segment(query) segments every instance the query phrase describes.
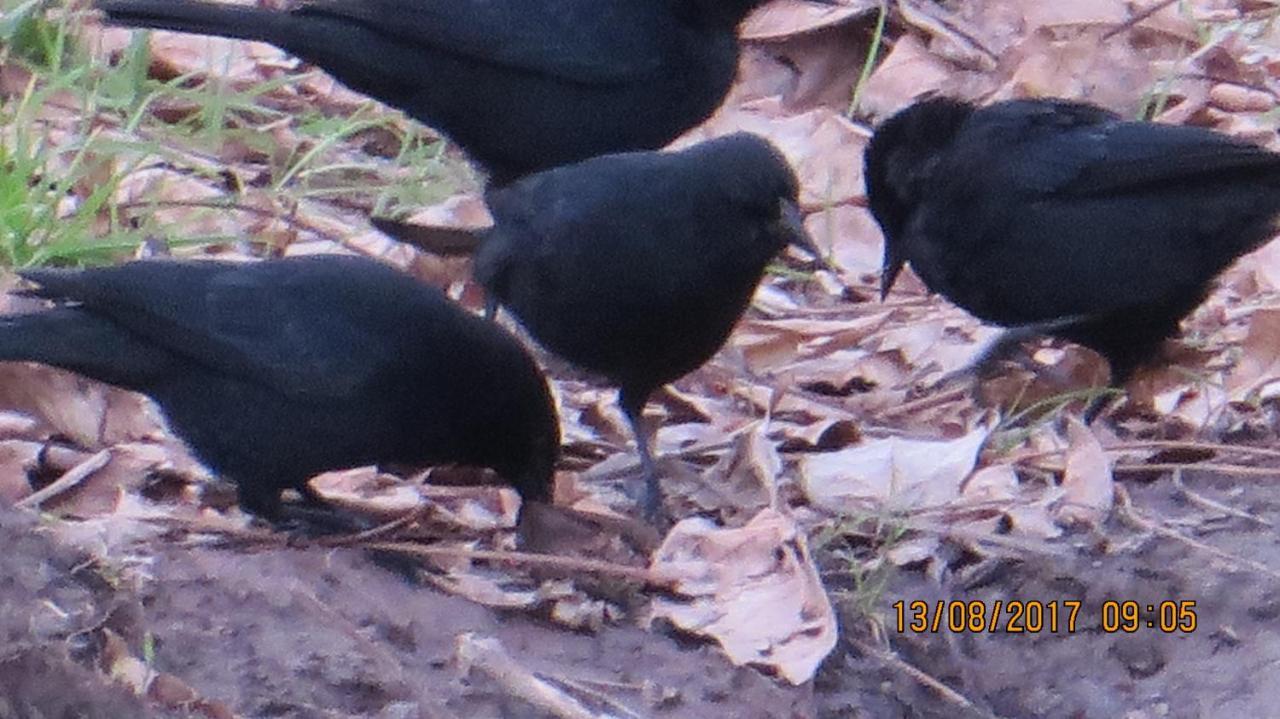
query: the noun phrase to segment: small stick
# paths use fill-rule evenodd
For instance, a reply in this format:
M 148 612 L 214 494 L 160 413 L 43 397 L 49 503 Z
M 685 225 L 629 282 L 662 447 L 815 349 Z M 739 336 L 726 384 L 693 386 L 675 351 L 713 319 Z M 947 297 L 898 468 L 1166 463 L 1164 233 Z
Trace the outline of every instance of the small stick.
M 14 505 L 22 508 L 37 507 L 46 501 L 73 489 L 109 463 L 112 456 L 110 449 L 104 449 L 86 459 L 67 471 L 56 480 L 40 490 L 17 501 Z

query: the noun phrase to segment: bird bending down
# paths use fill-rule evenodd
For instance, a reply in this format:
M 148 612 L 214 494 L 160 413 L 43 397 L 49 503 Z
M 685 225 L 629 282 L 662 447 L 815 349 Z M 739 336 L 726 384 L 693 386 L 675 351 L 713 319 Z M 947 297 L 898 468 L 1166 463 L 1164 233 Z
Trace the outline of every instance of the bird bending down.
M 641 422 L 644 405 L 655 389 L 698 368 L 719 350 L 748 304 L 769 262 L 790 243 L 820 256 L 804 229 L 798 206 L 798 182 L 783 156 L 765 140 L 751 134 L 737 134 L 708 141 L 678 152 L 638 152 L 604 156 L 532 175 L 485 196 L 495 223 L 483 239 L 475 260 L 475 275 L 489 293 L 491 306 L 507 307 L 539 343 L 574 364 L 600 374 L 619 389 L 620 405 L 635 435 L 645 478 L 644 513 L 655 519 L 661 502 L 649 435 Z
M 502 329 L 460 309 L 435 290 L 379 262 L 357 257 L 312 256 L 250 263 L 211 261 L 148 261 L 80 271 L 40 269 L 20 273 L 36 285 L 23 293 L 57 301 L 52 310 L 0 317 L 0 360 L 44 363 L 150 396 L 162 409 L 173 431 L 215 472 L 236 482 L 242 508 L 272 521 L 287 518 L 280 492 L 293 487 L 314 504 L 319 498 L 307 485 L 309 478 L 325 471 L 379 463 L 414 464 L 459 463 L 493 468 L 512 484 L 526 501 L 548 501 L 559 444 L 558 421 L 544 377 L 517 341 Z
M 870 209 L 886 237 L 881 293 L 886 293 L 908 261 L 927 287 L 984 321 L 1015 329 L 1014 341 L 1036 334 L 1062 338 L 1095 350 L 1109 362 L 1112 386 L 1122 386 L 1137 368 L 1153 359 L 1163 341 L 1177 335 L 1180 321 L 1206 298 L 1214 278 L 1238 257 L 1260 246 L 1274 234 L 1280 207 L 1280 154 L 1206 129 L 1127 120 L 1090 104 L 1053 99 L 1008 101 L 981 108 L 954 99 L 932 98 L 916 103 L 880 124 L 865 152 L 865 173 Z M 1085 414 L 1090 421 L 1106 405 L 1095 403 Z
M 720 105 L 736 75 L 739 52 L 736 26 L 764 0 L 302 0 L 286 11 L 202 0 L 95 0 L 109 24 L 220 36 L 270 43 L 323 69 L 350 88 L 401 110 L 452 139 L 501 186 L 525 174 L 611 152 L 660 148 L 707 117 Z

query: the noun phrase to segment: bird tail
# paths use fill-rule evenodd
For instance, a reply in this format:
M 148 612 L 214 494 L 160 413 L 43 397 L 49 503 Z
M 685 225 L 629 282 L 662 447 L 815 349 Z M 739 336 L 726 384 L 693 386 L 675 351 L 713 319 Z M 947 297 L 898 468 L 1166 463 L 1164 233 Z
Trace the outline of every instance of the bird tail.
M 254 40 L 277 44 L 285 37 L 286 24 L 292 20 L 289 13 L 248 6 L 196 0 L 95 0 L 94 7 L 104 13 L 107 24 L 130 27 L 183 32 L 245 40 Z
M 56 307 L 49 310 L 27 314 L 0 316 L 0 361 L 24 361 L 50 365 L 128 389 L 143 390 L 169 371 L 174 358 L 168 351 L 151 345 L 110 320 L 75 307 Z

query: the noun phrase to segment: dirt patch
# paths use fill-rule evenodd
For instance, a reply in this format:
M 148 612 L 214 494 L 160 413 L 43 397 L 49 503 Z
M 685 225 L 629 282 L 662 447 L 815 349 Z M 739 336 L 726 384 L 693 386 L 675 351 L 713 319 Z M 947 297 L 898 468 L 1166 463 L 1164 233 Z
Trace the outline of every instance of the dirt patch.
M 939 581 L 924 571 L 898 570 L 877 605 L 887 644 L 867 632 L 868 620 L 845 607 L 843 639 L 811 686 L 793 687 L 749 668 L 733 668 L 715 646 L 627 626 L 610 626 L 595 634 L 570 632 L 527 614 L 495 611 L 405 580 L 353 550 L 282 549 L 252 553 L 154 543 L 148 551 L 141 580 L 112 583 L 113 569 L 53 539 L 29 515 L 0 515 L 4 652 L 0 656 L 0 717 L 198 716 L 139 699 L 98 669 L 102 628 L 121 634 L 139 657 L 150 651 L 152 670 L 179 678 L 206 701 L 252 717 L 538 717 L 558 715 L 533 705 L 482 667 L 464 668 L 460 646 L 492 637 L 519 667 L 571 694 L 602 716 L 705 717 L 1163 717 L 1270 716 L 1280 699 L 1272 674 L 1280 658 L 1280 580 L 1159 532 L 1116 520 L 1101 533 L 1078 533 L 1037 557 L 968 563 L 958 555 L 952 572 Z M 1267 523 L 1280 521 L 1276 489 L 1262 482 L 1188 473 L 1182 490 L 1169 480 L 1127 485 L 1137 511 L 1218 552 L 1270 566 L 1280 565 L 1280 539 Z M 1081 602 L 1073 629 L 1039 633 L 898 631 L 893 604 L 898 601 L 981 601 L 989 612 L 996 601 Z M 1196 629 L 1188 634 L 1146 627 L 1146 604 L 1195 600 Z M 1102 630 L 1102 606 L 1106 601 L 1135 601 L 1143 608 L 1140 626 L 1135 632 Z M 1255 520 L 1214 510 L 1205 499 L 1248 512 Z M 929 680 L 947 686 L 954 696 L 929 687 Z M 829 585 L 839 593 L 840 578 L 829 576 Z
M 458 662 L 460 636 L 495 638 L 519 666 L 572 691 L 587 703 L 612 702 L 638 715 L 768 717 L 807 716 L 812 689 L 788 686 L 751 669 L 732 667 L 715 648 L 618 625 L 593 634 L 569 632 L 522 614 L 503 614 L 422 586 L 411 586 L 400 576 L 376 566 L 361 551 L 292 549 L 245 554 L 227 550 L 155 546 L 138 589 L 113 588 L 96 578 L 90 588 L 80 581 L 82 554 L 37 536 L 33 521 L 6 514 L 0 527 L 5 548 L 3 595 L 7 644 L 0 685 L 16 710 L 0 717 L 149 716 L 127 691 L 77 663 L 66 647 L 79 632 L 91 636 L 112 608 L 122 616 L 112 624 L 140 656 L 145 642 L 152 643 L 152 669 L 178 677 L 206 700 L 222 704 L 244 717 L 540 717 L 548 714 L 515 696 L 483 671 L 465 671 Z M 75 609 L 79 622 L 65 622 L 47 637 L 26 633 L 49 609 L 46 601 Z M 45 674 L 48 656 L 55 656 L 85 697 L 76 704 Z M 621 717 L 626 711 L 601 708 Z
M 880 603 L 890 645 L 898 657 L 959 693 L 977 707 L 972 712 L 928 689 L 902 669 L 869 657 L 846 641 L 839 656 L 829 657 L 815 690 L 821 716 L 846 716 L 849 704 L 865 707 L 865 716 L 906 717 L 998 716 L 1063 718 L 1275 716 L 1280 690 L 1272 679 L 1280 653 L 1280 579 L 1214 554 L 1213 550 L 1271 567 L 1280 562 L 1280 539 L 1273 528 L 1280 516 L 1273 482 L 1187 474 L 1185 486 L 1199 497 L 1194 503 L 1166 477 L 1149 485 L 1126 483 L 1139 512 L 1212 549 L 1198 548 L 1160 533 L 1115 522 L 1101 534 L 1079 535 L 1055 548 L 1063 554 L 1013 562 L 996 561 L 970 572 L 961 571 L 939 583 L 918 572 L 899 572 Z M 1051 602 L 1080 601 L 1080 610 L 1072 631 L 1061 616 L 1059 632 L 899 632 L 893 603 L 899 601 L 979 601 L 989 613 L 997 601 Z M 1193 600 L 1197 626 L 1193 632 L 1163 632 L 1146 605 Z M 1107 601 L 1136 602 L 1140 609 L 1137 631 L 1103 630 L 1103 606 Z M 1246 512 L 1270 525 L 1205 508 L 1203 498 Z M 857 637 L 866 621 L 848 615 L 846 631 Z

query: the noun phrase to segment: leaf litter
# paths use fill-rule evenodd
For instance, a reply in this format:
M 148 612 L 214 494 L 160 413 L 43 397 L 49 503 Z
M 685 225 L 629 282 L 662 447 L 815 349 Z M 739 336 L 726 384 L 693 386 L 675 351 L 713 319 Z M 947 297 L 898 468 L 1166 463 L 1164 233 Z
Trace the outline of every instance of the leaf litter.
M 1266 487 L 1223 490 L 1224 477 L 1280 477 L 1280 458 L 1264 451 L 1280 434 L 1276 246 L 1242 257 L 1191 319 L 1163 366 L 1135 380 L 1113 427 L 1087 427 L 1055 412 L 1104 374 L 1100 359 L 1074 346 L 1042 345 L 1029 361 L 970 391 L 939 388 L 937 380 L 966 366 L 995 332 L 928 293 L 907 271 L 886 303 L 877 302 L 881 239 L 865 208 L 860 159 L 872 123 L 932 90 L 986 101 L 1053 94 L 1085 99 L 1132 116 L 1147 109 L 1160 121 L 1198 124 L 1279 147 L 1280 21 L 1270 4 L 1215 0 L 1137 5 L 1116 0 L 1056 4 L 1025 0 L 938 3 L 904 0 L 887 6 L 884 44 L 871 46 L 882 5 L 854 0 L 832 6 L 777 0 L 747 21 L 741 78 L 724 107 L 676 146 L 741 130 L 763 134 L 782 149 L 800 176 L 807 225 L 835 267 L 802 277 L 784 270 L 769 276 L 724 352 L 657 398 L 658 443 L 677 522 L 652 554 L 617 540 L 557 555 L 558 572 L 514 548 L 517 499 L 509 489 L 449 486 L 450 467 L 401 478 L 365 467 L 316 479 L 321 494 L 388 522 L 365 544 L 418 556 L 429 584 L 479 604 L 534 613 L 568 628 L 592 631 L 642 615 L 716 641 L 729 659 L 801 685 L 867 642 L 859 633 L 842 648 L 837 637 L 867 623 L 836 601 L 845 591 L 822 557 L 830 541 L 857 543 L 865 568 L 889 564 L 933 579 L 1010 556 L 1031 565 L 1053 543 L 1072 548 L 1083 535 L 1118 547 L 1175 534 L 1201 557 L 1273 577 L 1280 556 L 1253 557 L 1236 542 L 1224 550 L 1191 535 L 1228 515 L 1269 522 L 1242 499 Z M 99 158 L 105 174 L 123 173 L 112 202 L 124 218 L 145 216 L 174 233 L 226 239 L 191 249 L 165 236 L 160 252 L 250 260 L 262 254 L 357 252 L 384 259 L 440 287 L 474 310 L 483 302 L 464 261 L 423 254 L 372 229 L 366 217 L 374 209 L 408 212 L 410 224 L 472 229 L 488 223 L 473 175 L 451 173 L 464 189 L 433 205 L 317 194 L 280 195 L 269 180 L 280 159 L 317 150 L 296 119 L 306 107 L 330 117 L 368 111 L 369 102 L 270 46 L 157 32 L 150 37 L 150 75 L 253 92 L 264 113 L 230 113 L 227 123 L 271 137 L 270 153 L 229 139 L 211 147 L 165 129 L 200 110 L 196 100 L 158 99 L 137 128 L 100 115 L 101 133 L 150 147 Z M 136 557 L 141 540 L 257 547 L 272 545 L 168 434 L 157 411 L 144 399 L 43 367 L 0 366 L 0 497 L 58 515 L 57 532 L 104 557 Z M 623 485 L 636 460 L 611 394 L 539 351 L 550 372 L 564 428 L 565 456 L 555 489 L 558 502 L 622 519 L 635 511 Z M 152 677 L 115 642 L 102 651 L 137 693 L 163 705 L 197 701 L 182 680 Z M 935 691 L 943 707 L 970 703 L 991 681 L 941 682 L 883 645 L 862 654 Z M 318 150 L 326 163 L 358 165 L 391 185 L 404 173 L 353 133 Z M 30 130 L 71 148 L 84 119 L 71 101 L 45 105 Z M 1151 489 L 1163 482 L 1207 487 L 1179 533 L 1149 514 L 1175 510 Z M 82 39 L 103 61 L 125 52 L 132 34 L 88 25 Z M 393 144 L 436 137 L 394 113 L 377 110 Z M 515 694 L 573 716 L 538 677 L 524 678 Z M 903 532 L 891 540 L 856 529 L 866 517 L 889 517 Z M 502 653 L 483 640 L 468 640 L 457 652 L 502 663 Z M 633 582 L 644 601 L 600 590 L 610 576 Z M 909 691 L 896 689 L 894 699 L 911 706 Z M 52 156 L 69 167 L 72 150 Z M 204 714 L 229 712 L 214 702 Z M 877 61 L 859 84 L 868 57 Z

